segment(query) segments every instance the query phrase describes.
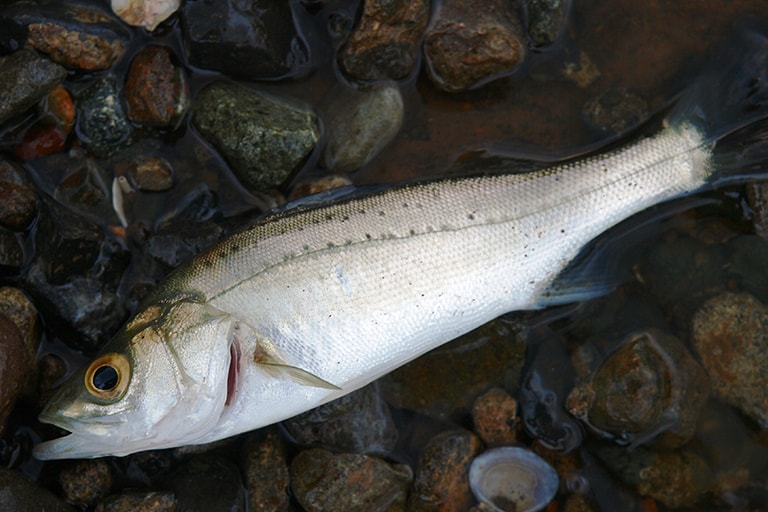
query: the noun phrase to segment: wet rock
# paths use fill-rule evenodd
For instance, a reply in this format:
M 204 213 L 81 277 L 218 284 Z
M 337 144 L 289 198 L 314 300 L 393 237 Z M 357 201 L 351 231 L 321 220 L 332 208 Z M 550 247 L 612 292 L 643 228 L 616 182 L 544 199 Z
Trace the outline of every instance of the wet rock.
M 166 266 L 166 271 L 173 269 L 190 259 L 195 255 L 214 244 L 224 233 L 223 229 L 211 222 L 200 223 L 188 220 L 181 220 L 166 224 L 148 239 L 146 248 L 149 255 L 159 262 Z
M 389 512 L 404 511 L 408 489 L 412 476 L 411 471 L 407 466 L 387 463 L 380 459 L 362 454 L 335 454 L 323 449 L 315 448 L 300 452 L 293 461 L 290 468 L 291 488 L 296 499 L 303 508 L 309 512 L 318 512 L 328 510 L 344 510 L 348 512 Z
M 67 340 L 74 349 L 93 351 L 103 343 L 119 326 L 125 318 L 125 310 L 117 294 L 117 288 L 127 261 L 127 252 L 111 238 L 107 238 L 98 227 L 55 203 L 46 201 L 42 204 L 35 239 L 37 248 L 35 257 L 26 269 L 23 276 L 24 288 L 31 294 L 39 308 L 48 314 L 48 319 L 57 327 L 62 329 L 59 334 Z
M 369 90 L 350 95 L 348 90 L 343 91 L 343 99 L 337 98 L 331 102 L 331 106 L 325 120 L 328 130 L 328 142 L 322 157 L 323 165 L 334 172 L 348 172 L 356 170 L 368 163 L 386 147 L 398 133 L 403 121 L 404 111 L 403 100 L 397 85 L 391 81 L 375 85 Z
M 562 33 L 564 31 L 570 9 L 571 0 L 526 0 L 527 24 L 527 32 L 534 45 L 539 46 L 548 46 L 555 42 Z
M 151 45 L 144 48 L 136 55 L 131 63 L 126 80 L 125 95 L 128 111 L 128 116 L 133 122 L 147 126 L 167 127 L 177 124 L 184 114 L 189 104 L 189 92 L 186 76 L 183 70 L 175 64 L 169 48 Z
M 127 144 L 133 133 L 133 128 L 121 104 L 121 93 L 115 80 L 111 75 L 103 75 L 96 79 L 93 84 L 80 93 L 78 97 L 78 125 L 80 134 L 85 146 L 96 155 L 102 157 L 108 156 Z
M 502 388 L 492 388 L 476 399 L 473 405 L 472 414 L 474 430 L 488 447 L 515 443 L 517 436 L 516 432 L 520 422 L 517 416 L 517 401 Z
M 52 60 L 70 68 L 92 71 L 107 69 L 124 53 L 130 36 L 110 14 L 97 5 L 77 2 L 49 2 L 41 0 L 28 1 L 24 0 L 12 4 L 4 14 L 28 28 L 27 41 L 36 49 L 49 55 Z
M 177 503 L 174 494 L 170 492 L 133 492 L 117 495 L 109 496 L 98 503 L 95 509 L 96 512 L 173 512 L 177 510 Z
M 56 185 L 53 191 L 53 196 L 57 202 L 81 214 L 94 222 L 109 222 L 116 223 L 117 219 L 107 187 L 108 174 L 91 158 L 70 158 L 62 154 L 61 158 L 53 161 L 61 161 L 61 170 L 64 175 Z
M 190 512 L 226 511 L 241 512 L 245 511 L 245 494 L 238 467 L 225 459 L 206 456 L 197 456 L 192 458 L 170 475 L 166 483 L 167 487 L 175 493 L 179 509 Z
M 111 0 L 111 7 L 113 12 L 125 22 L 130 25 L 143 27 L 152 32 L 158 25 L 164 21 L 179 9 L 180 4 L 180 0 Z
M 79 506 L 93 505 L 97 500 L 106 496 L 109 492 L 113 483 L 111 471 L 108 462 L 103 459 L 95 459 L 91 460 L 82 460 L 66 467 L 59 473 L 59 482 L 66 501 Z
M 360 20 L 340 53 L 340 63 L 344 71 L 352 77 L 363 80 L 403 79 L 412 73 L 418 61 L 419 44 L 427 24 L 429 13 L 429 0 L 366 0 Z
M 46 114 L 54 119 L 57 126 L 61 127 L 66 134 L 70 133 L 75 121 L 75 107 L 73 99 L 68 90 L 64 86 L 59 85 L 52 90 L 47 96 L 46 101 Z
M 712 474 L 706 462 L 701 456 L 690 450 L 667 451 L 657 452 L 641 447 L 630 450 L 619 447 L 603 446 L 596 450 L 597 455 L 609 469 L 625 482 L 636 489 L 642 496 L 650 496 L 670 508 L 691 507 L 706 493 L 710 490 L 712 483 Z
M 468 474 L 471 462 L 482 450 L 482 443 L 478 437 L 466 430 L 451 430 L 439 434 L 429 441 L 420 454 L 412 490 L 408 503 L 408 510 L 414 512 L 438 511 L 443 512 L 457 512 L 465 510 L 475 501 L 469 486 Z
M 214 2 L 192 0 L 184 3 L 182 10 L 182 24 L 185 43 L 190 63 L 198 67 L 220 71 L 226 74 L 252 79 L 283 77 L 296 74 L 308 60 L 308 50 L 296 30 L 289 2 L 278 0 L 257 0 L 246 2 L 235 0 L 225 0 Z
M 288 512 L 290 501 L 288 491 L 290 480 L 285 446 L 280 437 L 279 431 L 274 426 L 248 434 L 242 465 L 245 477 L 248 499 L 248 510 L 252 512 Z
M 708 396 L 709 386 L 707 375 L 678 339 L 657 329 L 648 329 L 628 336 L 602 361 L 593 375 L 573 389 L 567 400 L 567 409 L 587 425 L 604 436 L 635 445 L 649 441 L 668 447 L 679 447 L 687 443 L 694 434 L 699 414 Z
M 7 318 L 0 316 L 0 435 L 2 435 L 8 418 L 13 408 L 32 367 L 32 361 L 24 344 L 22 336 L 18 328 Z
M 38 313 L 34 305 L 20 289 L 12 287 L 0 287 L 0 315 L 13 323 L 18 330 L 27 353 L 28 368 L 26 378 L 29 387 L 24 392 L 31 394 L 30 383 L 34 384 L 36 374 L 34 365 L 41 339 L 42 327 Z
M 513 390 L 519 381 L 525 354 L 525 338 L 519 335 L 522 324 L 510 317 L 503 317 L 481 327 L 419 358 L 417 362 L 410 363 L 392 372 L 380 380 L 381 389 L 388 403 L 395 407 L 418 411 L 437 419 L 449 419 L 459 422 L 471 411 L 473 400 L 491 385 L 499 385 Z
M 27 478 L 17 471 L 0 467 L 0 510 L 7 512 L 25 512 L 36 510 L 51 512 L 73 512 L 77 509 L 67 504 L 57 496 Z
M 54 393 L 58 384 L 67 373 L 68 369 L 67 364 L 58 356 L 51 354 L 46 354 L 39 359 L 37 364 L 38 378 L 38 390 L 36 402 L 41 409 L 48 401 Z
M 709 375 L 713 394 L 728 403 L 736 407 L 759 423 L 764 428 L 768 428 L 768 389 L 765 385 L 765 377 L 768 373 L 768 360 L 765 356 L 768 351 L 768 307 L 747 293 L 724 293 L 707 301 L 694 315 L 692 330 L 692 342 L 700 360 Z
M 624 88 L 612 88 L 587 102 L 584 107 L 583 112 L 586 123 L 600 131 L 616 134 L 624 133 L 629 129 L 638 125 L 648 118 L 648 106 L 646 101 L 638 95 Z
M 294 417 L 282 423 L 297 444 L 308 445 L 321 445 L 330 449 L 343 452 L 387 454 L 394 448 L 398 438 L 398 432 L 393 420 L 388 406 L 381 397 L 376 385 L 369 385 L 329 403 Z
M 429 76 L 438 88 L 448 92 L 461 92 L 478 86 L 500 76 L 512 73 L 525 58 L 526 49 L 520 26 L 511 4 L 498 0 L 484 2 L 480 8 L 470 0 L 448 0 L 443 2 L 425 37 L 424 50 Z
M 308 107 L 300 103 L 228 83 L 213 83 L 198 94 L 193 109 L 193 123 L 201 133 L 229 162 L 244 185 L 253 190 L 263 190 L 280 185 L 294 172 L 298 169 L 315 146 L 319 135 L 319 129 L 316 118 Z
M 10 55 L 0 58 L 0 124 L 22 113 L 34 105 L 60 83 L 66 76 L 66 69 L 38 55 L 33 51 L 24 49 Z
M 37 198 L 33 190 L 24 184 L 18 184 L 5 181 L 0 181 L 0 225 L 13 231 L 22 231 L 26 229 L 34 218 L 36 208 Z
M 0 228 L 0 272 L 4 272 L 3 268 L 11 270 L 19 269 L 23 264 L 23 252 L 20 241 L 14 233 L 3 228 Z
M 131 162 L 129 169 L 130 177 L 132 181 L 139 190 L 154 192 L 158 192 L 165 191 L 171 188 L 173 184 L 173 177 L 170 165 L 167 161 L 159 157 L 153 157 L 140 157 Z

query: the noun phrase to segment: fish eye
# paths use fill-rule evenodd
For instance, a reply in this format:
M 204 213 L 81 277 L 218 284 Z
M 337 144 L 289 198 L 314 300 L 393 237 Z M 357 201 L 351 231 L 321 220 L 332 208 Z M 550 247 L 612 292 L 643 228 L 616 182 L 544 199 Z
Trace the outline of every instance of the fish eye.
M 99 357 L 90 364 L 85 373 L 84 383 L 87 390 L 93 397 L 101 400 L 114 401 L 122 397 L 127 389 L 130 378 L 130 366 L 126 357 L 121 354 L 115 353 L 109 353 Z

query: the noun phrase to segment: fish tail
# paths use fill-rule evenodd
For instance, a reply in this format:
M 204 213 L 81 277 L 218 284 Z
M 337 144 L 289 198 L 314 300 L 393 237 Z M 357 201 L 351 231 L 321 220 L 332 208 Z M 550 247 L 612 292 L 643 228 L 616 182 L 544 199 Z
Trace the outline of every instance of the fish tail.
M 709 69 L 694 86 L 683 94 L 667 118 L 667 122 L 673 126 L 686 123 L 695 126 L 703 136 L 705 142 L 712 150 L 711 174 L 708 179 L 710 186 L 753 180 L 757 177 L 768 176 L 768 36 L 752 30 L 742 34 L 715 57 Z

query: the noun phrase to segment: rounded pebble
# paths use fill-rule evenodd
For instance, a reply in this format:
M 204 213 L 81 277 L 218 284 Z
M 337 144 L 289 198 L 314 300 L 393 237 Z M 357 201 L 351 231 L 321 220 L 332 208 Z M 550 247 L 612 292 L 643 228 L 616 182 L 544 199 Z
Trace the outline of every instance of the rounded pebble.
M 517 401 L 502 388 L 492 388 L 476 399 L 472 408 L 472 414 L 474 429 L 486 445 L 491 446 L 514 443 L 516 439 L 516 432 L 520 421 L 517 415 Z
M 102 459 L 94 459 L 92 460 L 81 460 L 63 469 L 59 474 L 59 480 L 65 499 L 69 502 L 79 506 L 93 505 L 97 500 L 106 496 L 112 487 L 112 474 L 108 463 Z

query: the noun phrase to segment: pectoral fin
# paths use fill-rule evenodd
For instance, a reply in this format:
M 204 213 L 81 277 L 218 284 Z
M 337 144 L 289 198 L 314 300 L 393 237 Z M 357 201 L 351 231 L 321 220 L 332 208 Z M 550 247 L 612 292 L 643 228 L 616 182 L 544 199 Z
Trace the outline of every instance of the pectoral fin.
M 301 368 L 274 361 L 261 360 L 256 363 L 262 365 L 265 370 L 281 374 L 302 385 L 322 388 L 332 390 L 340 390 L 341 388 Z

